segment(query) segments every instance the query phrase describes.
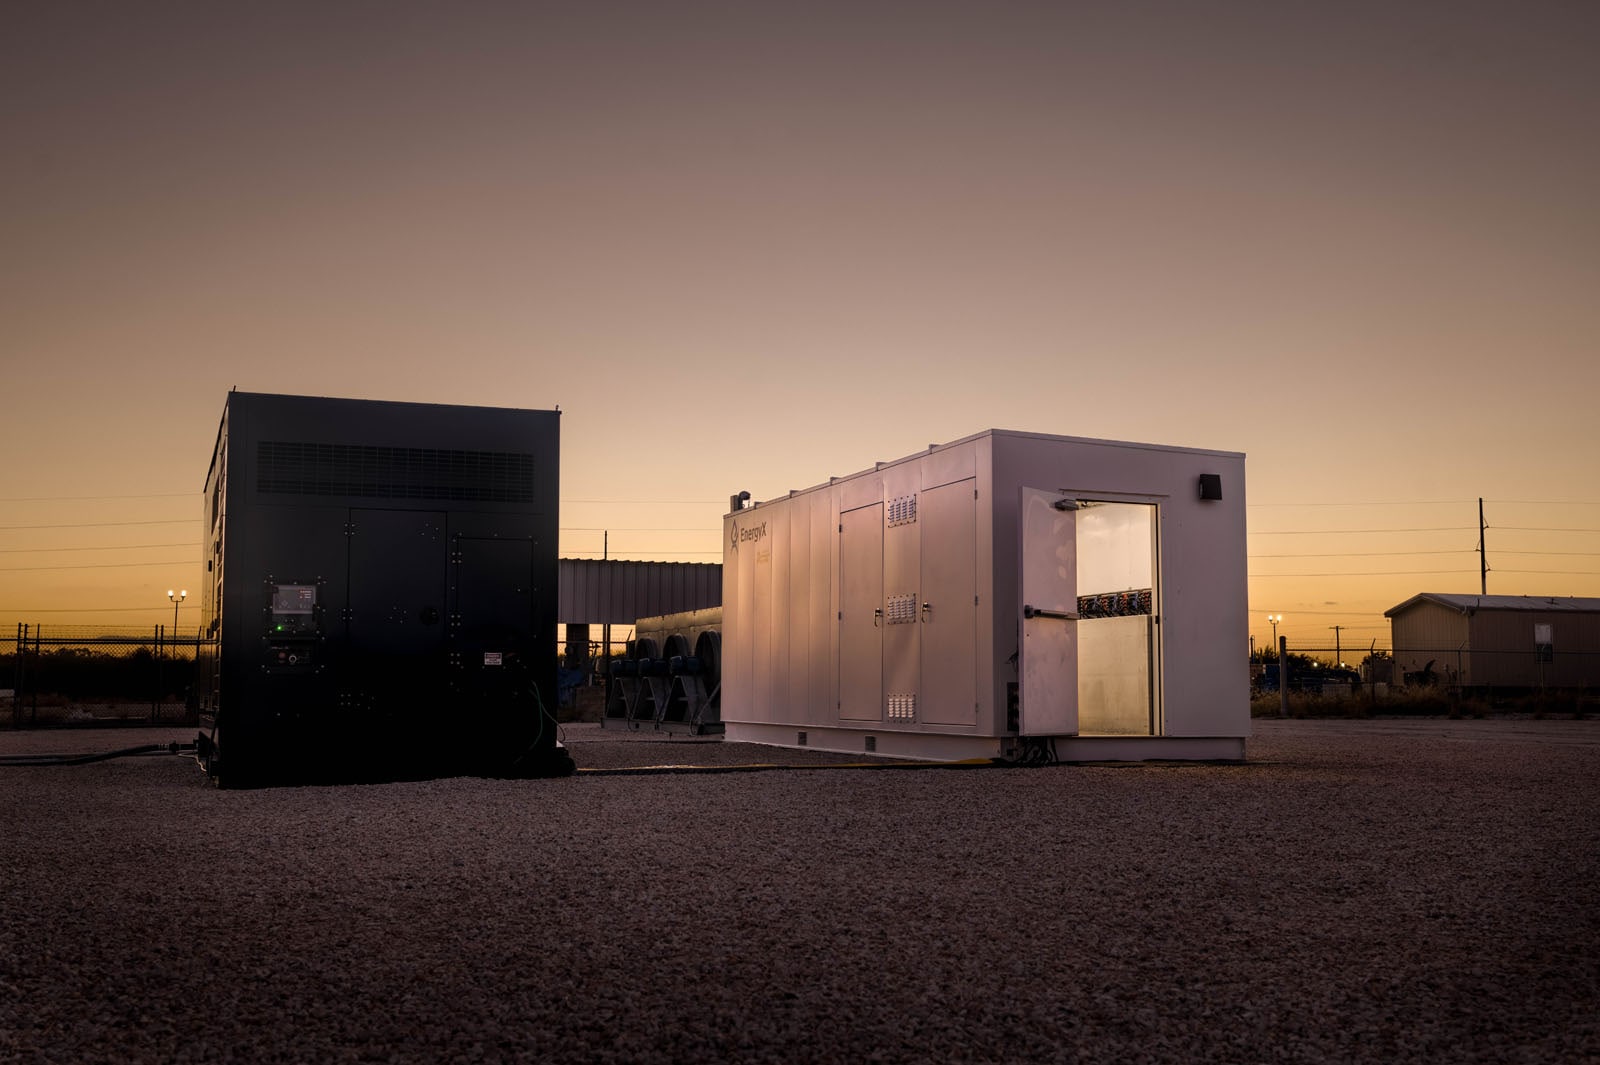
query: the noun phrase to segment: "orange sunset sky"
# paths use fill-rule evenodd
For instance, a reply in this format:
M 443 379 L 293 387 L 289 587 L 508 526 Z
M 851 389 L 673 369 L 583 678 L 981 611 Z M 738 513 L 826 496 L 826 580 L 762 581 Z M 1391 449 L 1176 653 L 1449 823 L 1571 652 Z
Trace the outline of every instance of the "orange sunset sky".
M 13 4 L 0 43 L 0 624 L 170 625 L 167 588 L 199 585 L 201 489 L 227 389 L 563 409 L 562 554 L 626 558 L 718 562 L 726 498 L 742 488 L 762 499 L 991 427 L 1247 452 L 1251 630 L 1264 643 L 1272 612 L 1296 647 L 1386 645 L 1384 610 L 1420 591 L 1477 592 L 1477 499 L 1486 499 L 1491 594 L 1600 595 L 1600 62 L 1600 6 L 1578 3 L 708 3 Z M 197 596 L 182 608 L 181 628 L 198 623 Z

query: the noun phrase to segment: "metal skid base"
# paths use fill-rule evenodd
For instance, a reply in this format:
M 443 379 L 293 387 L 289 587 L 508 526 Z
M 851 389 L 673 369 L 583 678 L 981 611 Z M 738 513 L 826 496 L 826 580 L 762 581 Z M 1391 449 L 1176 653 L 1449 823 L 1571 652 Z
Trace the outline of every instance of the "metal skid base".
M 761 743 L 781 747 L 814 749 L 853 755 L 863 754 L 928 761 L 958 761 L 972 759 L 1017 759 L 1024 741 L 1014 736 L 1002 737 L 921 732 L 896 729 L 844 728 L 800 724 L 790 725 L 729 722 L 723 735 L 727 741 Z M 1164 761 L 1242 762 L 1245 758 L 1245 739 L 1236 737 L 1051 737 L 1057 762 L 1070 763 Z

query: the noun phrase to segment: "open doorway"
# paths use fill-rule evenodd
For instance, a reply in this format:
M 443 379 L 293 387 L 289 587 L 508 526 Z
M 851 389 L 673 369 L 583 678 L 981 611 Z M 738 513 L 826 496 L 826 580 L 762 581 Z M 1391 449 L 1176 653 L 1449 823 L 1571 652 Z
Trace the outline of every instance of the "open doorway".
M 1160 712 L 1157 537 L 1157 508 L 1152 504 L 1079 500 L 1076 513 L 1078 620 L 1078 706 L 1080 735 L 1151 736 L 1161 733 Z

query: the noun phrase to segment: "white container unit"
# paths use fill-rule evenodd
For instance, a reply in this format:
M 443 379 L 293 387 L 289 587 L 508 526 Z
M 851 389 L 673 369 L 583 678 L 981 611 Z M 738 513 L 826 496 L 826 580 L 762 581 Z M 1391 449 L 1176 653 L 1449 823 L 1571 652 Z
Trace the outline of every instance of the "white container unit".
M 1241 759 L 1249 731 L 1244 455 L 1236 453 L 991 430 L 733 512 L 724 518 L 722 713 L 728 740 L 935 759 L 1026 756 L 1050 747 L 1060 760 Z

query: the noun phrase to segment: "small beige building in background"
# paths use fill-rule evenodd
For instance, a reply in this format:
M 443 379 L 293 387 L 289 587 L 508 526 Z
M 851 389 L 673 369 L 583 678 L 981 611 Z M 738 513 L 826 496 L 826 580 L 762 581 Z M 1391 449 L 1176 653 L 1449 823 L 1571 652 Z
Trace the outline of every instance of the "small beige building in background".
M 1537 688 L 1542 687 L 1581 688 L 1600 686 L 1600 598 L 1420 593 L 1385 612 L 1390 621 L 1397 682 L 1404 677 L 1416 683 L 1426 673 L 1439 682 L 1475 687 Z

